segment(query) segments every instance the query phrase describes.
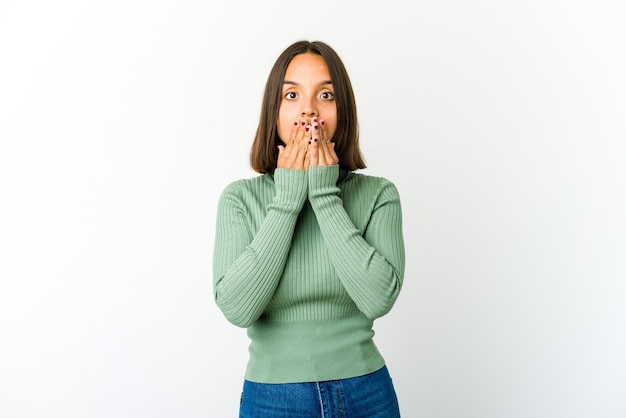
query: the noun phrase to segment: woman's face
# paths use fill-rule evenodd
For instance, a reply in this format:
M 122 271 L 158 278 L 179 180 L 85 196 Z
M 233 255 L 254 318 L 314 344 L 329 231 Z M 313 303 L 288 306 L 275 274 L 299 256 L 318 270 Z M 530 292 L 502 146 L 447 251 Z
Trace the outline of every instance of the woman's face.
M 295 122 L 311 124 L 311 120 L 315 117 L 324 122 L 325 135 L 331 140 L 336 130 L 337 122 L 337 113 L 333 87 L 326 62 L 321 56 L 309 53 L 304 53 L 294 57 L 287 67 L 282 89 L 282 98 L 279 110 L 278 121 L 278 134 L 281 140 L 286 143 Z

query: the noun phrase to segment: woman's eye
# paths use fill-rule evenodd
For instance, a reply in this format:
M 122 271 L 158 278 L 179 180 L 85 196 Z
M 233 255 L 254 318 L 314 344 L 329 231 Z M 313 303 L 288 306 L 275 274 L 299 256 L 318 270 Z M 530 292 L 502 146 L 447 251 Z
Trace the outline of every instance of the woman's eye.
M 334 97 L 333 93 L 329 92 L 324 92 L 321 94 L 321 98 L 325 100 L 332 100 Z
M 297 95 L 296 94 L 295 92 L 289 92 L 285 94 L 285 98 L 288 99 L 295 99 Z

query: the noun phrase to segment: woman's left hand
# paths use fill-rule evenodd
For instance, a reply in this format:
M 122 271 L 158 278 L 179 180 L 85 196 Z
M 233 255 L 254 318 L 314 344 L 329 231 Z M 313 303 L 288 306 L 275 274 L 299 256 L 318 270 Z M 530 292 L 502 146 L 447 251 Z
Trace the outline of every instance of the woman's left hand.
M 327 135 L 326 129 L 324 125 L 324 121 L 314 117 L 311 121 L 312 134 L 309 147 L 309 151 L 310 165 L 329 166 L 338 164 L 338 157 L 334 149 L 335 143 L 331 142 Z

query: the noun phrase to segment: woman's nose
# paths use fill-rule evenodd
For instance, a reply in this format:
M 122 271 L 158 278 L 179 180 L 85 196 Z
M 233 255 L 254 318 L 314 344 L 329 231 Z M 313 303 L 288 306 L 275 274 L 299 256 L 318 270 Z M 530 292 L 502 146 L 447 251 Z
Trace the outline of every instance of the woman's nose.
M 309 117 L 317 115 L 317 111 L 314 104 L 312 99 L 305 99 L 307 100 L 303 100 L 302 104 L 301 115 Z

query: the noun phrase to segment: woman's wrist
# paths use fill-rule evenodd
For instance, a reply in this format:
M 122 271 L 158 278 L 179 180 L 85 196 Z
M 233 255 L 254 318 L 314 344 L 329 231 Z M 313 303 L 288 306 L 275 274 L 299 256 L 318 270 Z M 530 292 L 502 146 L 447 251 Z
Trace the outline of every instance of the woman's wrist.
M 297 169 L 283 168 L 277 168 L 274 173 L 274 181 L 276 190 L 275 201 L 277 203 L 291 207 L 298 210 L 301 209 L 307 196 L 308 187 L 307 176 L 307 171 Z

